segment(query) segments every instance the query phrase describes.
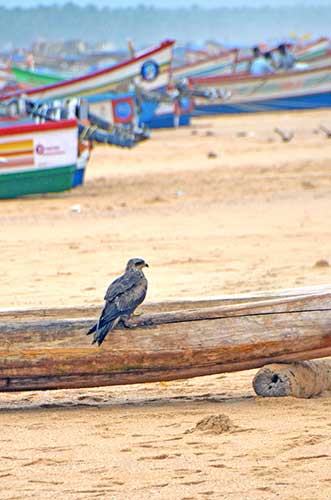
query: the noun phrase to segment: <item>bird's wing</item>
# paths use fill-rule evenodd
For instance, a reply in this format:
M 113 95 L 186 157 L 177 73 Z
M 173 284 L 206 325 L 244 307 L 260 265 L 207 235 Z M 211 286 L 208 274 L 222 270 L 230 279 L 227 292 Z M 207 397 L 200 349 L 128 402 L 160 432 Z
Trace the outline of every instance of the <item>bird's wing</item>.
M 105 295 L 104 300 L 111 302 L 115 298 L 120 295 L 129 290 L 139 282 L 140 278 L 139 273 L 125 273 L 125 274 L 116 279 L 115 281 L 110 284 Z

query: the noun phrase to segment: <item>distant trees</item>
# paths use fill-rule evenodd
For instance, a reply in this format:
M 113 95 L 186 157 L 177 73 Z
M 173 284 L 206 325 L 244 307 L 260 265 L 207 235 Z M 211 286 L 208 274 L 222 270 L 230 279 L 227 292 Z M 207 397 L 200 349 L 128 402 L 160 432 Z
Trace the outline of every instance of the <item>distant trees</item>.
M 221 41 L 231 43 L 252 43 L 265 39 L 279 39 L 294 31 L 299 34 L 310 32 L 314 37 L 328 33 L 331 20 L 331 8 L 319 5 L 315 7 L 302 6 L 298 7 L 230 8 L 205 9 L 194 6 L 172 10 L 141 6 L 133 8 L 105 8 L 99 9 L 92 5 L 81 7 L 73 2 L 62 6 L 53 5 L 26 9 L 20 8 L 8 9 L 0 6 L 0 47 L 4 48 L 9 46 L 20 47 L 30 46 L 35 40 L 42 39 L 53 41 L 57 40 L 80 39 L 90 42 L 110 41 L 120 48 L 124 47 L 128 38 L 132 38 L 136 46 L 145 46 L 156 42 L 163 38 L 171 37 L 183 42 L 190 41 L 201 41 L 212 38 Z

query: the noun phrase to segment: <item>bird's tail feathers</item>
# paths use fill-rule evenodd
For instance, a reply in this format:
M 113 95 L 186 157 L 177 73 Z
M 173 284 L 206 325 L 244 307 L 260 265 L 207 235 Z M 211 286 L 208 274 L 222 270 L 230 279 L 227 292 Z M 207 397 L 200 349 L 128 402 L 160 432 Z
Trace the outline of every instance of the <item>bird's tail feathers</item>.
M 102 344 L 108 333 L 110 331 L 114 328 L 119 321 L 121 317 L 118 317 L 104 324 L 99 329 L 99 323 L 95 324 L 95 329 L 92 331 L 95 331 L 94 336 L 92 343 L 93 344 L 97 343 L 99 346 Z
M 88 331 L 86 334 L 87 335 L 88 335 L 96 331 L 98 326 L 98 322 L 92 326 Z

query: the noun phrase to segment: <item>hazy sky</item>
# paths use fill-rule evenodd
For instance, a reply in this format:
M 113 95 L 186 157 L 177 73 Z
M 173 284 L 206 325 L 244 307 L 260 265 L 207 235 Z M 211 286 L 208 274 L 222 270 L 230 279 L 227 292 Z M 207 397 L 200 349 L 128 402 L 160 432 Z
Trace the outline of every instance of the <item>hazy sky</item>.
M 189 7 L 193 4 L 206 8 L 210 7 L 237 6 L 262 6 L 267 5 L 271 6 L 288 5 L 331 5 L 331 0 L 71 0 L 72 2 L 82 6 L 90 4 L 101 7 L 105 6 L 112 7 L 126 7 L 130 6 L 134 7 L 140 4 L 151 5 L 155 7 L 166 7 L 171 8 L 180 7 Z M 45 6 L 54 4 L 61 5 L 68 3 L 69 0 L 0 0 L 0 6 L 5 7 L 35 7 L 41 4 Z

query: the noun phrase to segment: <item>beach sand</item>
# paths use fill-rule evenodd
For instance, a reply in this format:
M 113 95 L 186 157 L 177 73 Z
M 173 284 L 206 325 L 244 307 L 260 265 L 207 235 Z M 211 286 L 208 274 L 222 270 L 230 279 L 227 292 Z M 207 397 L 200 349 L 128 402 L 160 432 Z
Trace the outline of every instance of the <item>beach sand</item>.
M 99 145 L 93 150 L 85 185 L 71 192 L 38 198 L 0 201 L 2 271 L 0 277 L 0 304 L 2 308 L 44 306 L 101 304 L 106 287 L 121 272 L 128 258 L 141 255 L 151 266 L 146 271 L 149 281 L 148 301 L 222 294 L 331 283 L 330 224 L 331 208 L 331 142 L 319 129 L 321 123 L 331 128 L 330 111 L 303 112 L 195 119 L 191 128 L 152 132 L 152 139 L 128 151 Z M 328 392 L 311 400 L 289 398 L 267 399 L 255 397 L 252 387 L 253 371 L 180 381 L 105 388 L 8 394 L 0 394 L 0 499 L 159 499 L 300 500 L 325 500 L 331 497 L 331 401 Z M 295 133 L 293 140 L 285 144 L 274 132 L 275 126 Z M 197 424 L 204 418 L 213 416 L 215 421 L 211 431 L 202 431 Z M 320 259 L 329 260 L 330 266 L 315 266 Z

